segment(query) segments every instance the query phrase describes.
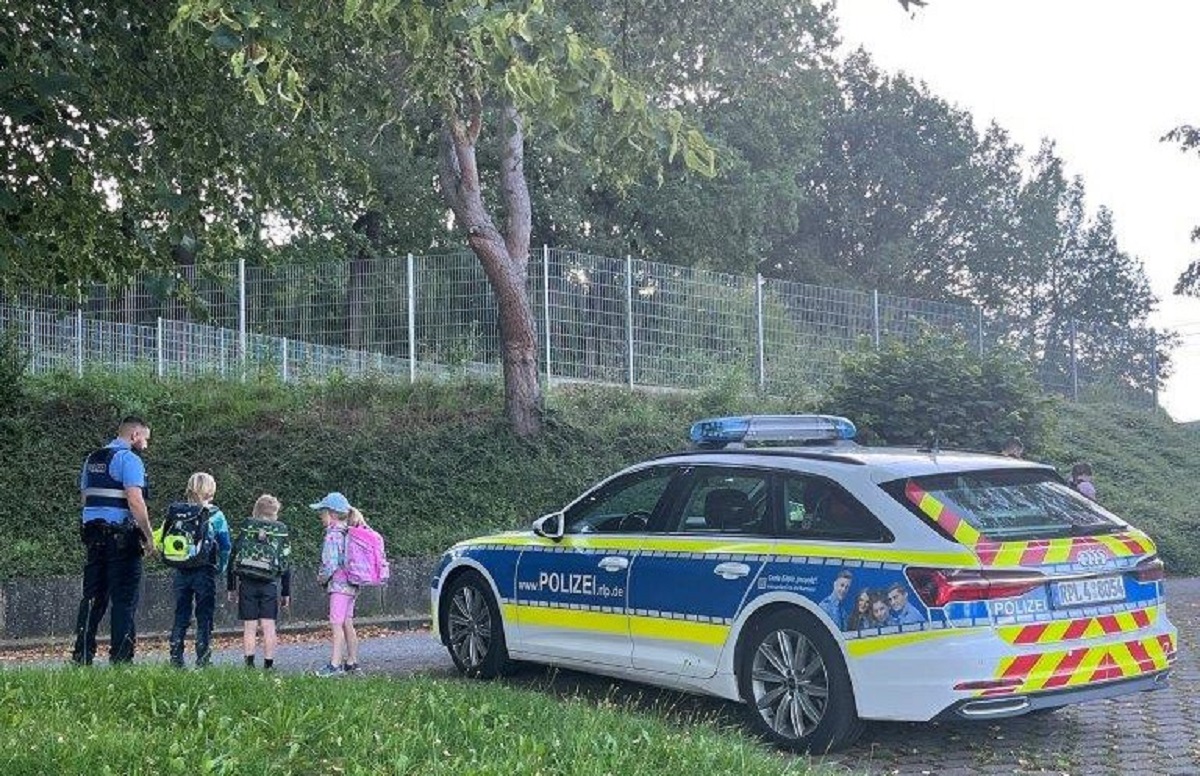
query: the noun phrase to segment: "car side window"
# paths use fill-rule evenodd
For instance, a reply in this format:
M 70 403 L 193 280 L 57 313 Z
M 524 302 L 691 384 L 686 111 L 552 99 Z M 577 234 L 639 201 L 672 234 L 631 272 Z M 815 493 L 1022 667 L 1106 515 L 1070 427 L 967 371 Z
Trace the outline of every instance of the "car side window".
M 789 475 L 784 478 L 784 516 L 782 534 L 789 538 L 806 538 L 839 541 L 859 541 L 866 542 L 887 541 L 891 539 L 890 533 L 866 507 L 838 484 L 816 476 Z
M 628 474 L 611 481 L 588 494 L 567 510 L 565 515 L 566 533 L 633 533 L 645 531 L 652 516 L 667 490 L 676 471 L 675 467 L 653 467 Z
M 676 533 L 721 534 L 761 534 L 766 532 L 769 503 L 769 479 L 767 474 L 757 472 L 698 468 L 693 472 L 690 492 L 671 530 Z

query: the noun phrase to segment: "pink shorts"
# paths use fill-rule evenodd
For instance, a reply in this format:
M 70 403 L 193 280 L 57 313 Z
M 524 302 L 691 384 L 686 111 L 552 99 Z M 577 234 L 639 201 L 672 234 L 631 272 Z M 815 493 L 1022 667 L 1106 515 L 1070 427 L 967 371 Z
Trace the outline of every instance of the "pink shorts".
M 346 621 L 353 618 L 356 596 L 353 594 L 333 592 L 329 594 L 329 622 L 334 625 L 338 625 L 342 624 Z

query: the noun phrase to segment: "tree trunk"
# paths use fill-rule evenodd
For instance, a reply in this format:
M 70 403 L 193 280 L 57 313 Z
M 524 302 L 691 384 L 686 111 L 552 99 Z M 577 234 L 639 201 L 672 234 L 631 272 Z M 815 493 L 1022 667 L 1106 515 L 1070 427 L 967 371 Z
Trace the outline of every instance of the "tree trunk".
M 371 274 L 373 259 L 377 255 L 381 239 L 382 212 L 372 209 L 363 213 L 353 224 L 354 231 L 361 233 L 367 239 L 367 244 L 360 247 L 355 257 L 350 263 L 350 274 L 348 280 L 348 297 L 347 344 L 352 349 L 365 352 L 368 348 L 368 323 L 367 286 L 368 278 Z
M 505 412 L 515 432 L 522 437 L 535 436 L 542 428 L 543 397 L 538 379 L 537 339 L 526 287 L 531 226 L 531 207 L 523 166 L 523 128 L 519 114 L 510 106 L 503 109 L 500 131 L 501 149 L 500 187 L 506 215 L 504 234 L 497 228 L 483 201 L 476 155 L 476 147 L 482 120 L 482 107 L 478 99 L 473 99 L 463 119 L 451 110 L 443 130 L 439 179 L 443 197 L 454 212 L 457 223 L 466 233 L 468 243 L 482 265 L 498 305 L 505 393 Z

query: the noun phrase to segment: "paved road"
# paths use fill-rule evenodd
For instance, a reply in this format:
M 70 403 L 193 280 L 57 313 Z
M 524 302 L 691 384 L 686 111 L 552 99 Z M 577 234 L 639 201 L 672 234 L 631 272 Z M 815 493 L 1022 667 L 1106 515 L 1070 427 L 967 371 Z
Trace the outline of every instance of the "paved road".
M 933 774 L 944 776 L 1035 774 L 1105 775 L 1114 774 L 1200 774 L 1200 579 L 1168 580 L 1169 615 L 1180 631 L 1180 653 L 1169 688 L 1116 700 L 1079 704 L 1051 714 L 985 723 L 873 723 L 855 747 L 823 761 L 846 773 L 878 775 Z M 700 720 L 723 727 L 740 728 L 741 705 L 631 684 L 614 682 L 573 672 L 527 668 L 508 681 L 557 696 L 579 696 L 629 704 L 686 726 Z M 416 672 L 453 675 L 453 667 L 444 649 L 425 631 L 376 631 L 362 642 L 359 661 L 372 673 L 405 676 Z M 328 645 L 318 635 L 285 637 L 277 658 L 281 671 L 312 671 L 324 664 L 328 656 Z M 239 664 L 241 651 L 235 640 L 225 638 L 215 656 L 217 663 Z M 162 659 L 161 651 L 150 654 L 150 659 Z

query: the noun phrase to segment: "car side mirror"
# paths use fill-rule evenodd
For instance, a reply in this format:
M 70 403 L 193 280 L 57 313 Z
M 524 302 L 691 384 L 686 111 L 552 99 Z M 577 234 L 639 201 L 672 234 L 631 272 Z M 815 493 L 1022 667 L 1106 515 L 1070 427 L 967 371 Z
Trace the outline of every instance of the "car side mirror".
M 533 522 L 532 527 L 535 534 L 539 536 L 557 541 L 561 540 L 564 534 L 565 528 L 565 520 L 563 512 L 555 512 L 544 515 Z

